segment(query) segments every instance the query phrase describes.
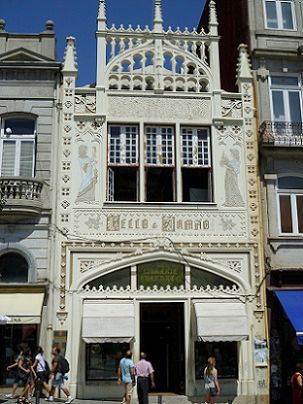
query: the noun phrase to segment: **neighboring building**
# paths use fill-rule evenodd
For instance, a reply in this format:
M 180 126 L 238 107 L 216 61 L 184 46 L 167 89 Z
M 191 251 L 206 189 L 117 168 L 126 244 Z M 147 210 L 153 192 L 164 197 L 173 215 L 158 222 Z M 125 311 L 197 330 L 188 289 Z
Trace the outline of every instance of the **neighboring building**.
M 105 0 L 100 0 L 97 35 L 97 71 L 96 86 L 76 87 L 77 70 L 74 38 L 68 38 L 62 76 L 62 115 L 60 121 L 60 144 L 58 148 L 58 197 L 56 221 L 56 246 L 54 250 L 54 286 L 51 298 L 54 340 L 66 345 L 66 354 L 71 363 L 70 390 L 80 398 L 120 397 L 121 391 L 116 382 L 116 368 L 122 351 L 130 346 L 138 360 L 140 350 L 145 350 L 154 365 L 157 390 L 195 396 L 203 394 L 201 372 L 210 354 L 216 354 L 221 382 L 226 398 L 236 397 L 235 402 L 247 403 L 257 397 L 266 400 L 268 394 L 267 381 L 265 290 L 261 281 L 264 277 L 260 234 L 257 165 L 257 141 L 253 93 L 253 81 L 245 47 L 241 46 L 237 78 L 240 93 L 229 93 L 221 91 L 216 11 L 214 1 L 210 3 L 209 33 L 184 30 L 163 29 L 160 0 L 155 0 L 154 28 L 106 28 Z
M 0 24 L 0 187 L 4 201 L 3 210 L 0 211 L 0 338 L 0 385 L 12 384 L 15 374 L 6 372 L 6 367 L 14 361 L 17 344 L 26 340 L 33 349 L 41 341 L 46 344 L 46 332 L 49 322 L 45 305 L 47 301 L 47 292 L 51 263 L 49 245 L 51 241 L 50 231 L 52 208 L 53 171 L 55 167 L 52 157 L 54 153 L 58 116 L 56 107 L 60 77 L 60 65 L 55 58 L 55 35 L 52 22 L 48 21 L 44 32 L 37 34 L 8 33 L 5 29 L 5 22 L 1 19 Z
M 294 370 L 297 362 L 303 361 L 303 322 L 301 305 L 303 294 L 303 271 L 302 262 L 303 232 L 303 140 L 302 125 L 303 17 L 302 2 L 297 0 L 272 0 L 246 1 L 224 0 L 218 2 L 219 32 L 222 36 L 221 47 L 221 55 L 234 48 L 239 41 L 247 40 L 252 60 L 254 75 L 259 125 L 260 166 L 264 224 L 264 237 L 267 285 L 268 316 L 270 328 L 271 374 L 271 403 L 289 402 L 290 398 L 290 377 Z M 233 86 L 234 78 L 230 71 L 221 70 L 225 82 Z M 228 15 L 228 11 L 231 6 L 237 6 L 237 14 Z M 228 60 L 231 65 L 237 63 L 232 55 Z M 200 23 L 207 19 L 206 9 Z

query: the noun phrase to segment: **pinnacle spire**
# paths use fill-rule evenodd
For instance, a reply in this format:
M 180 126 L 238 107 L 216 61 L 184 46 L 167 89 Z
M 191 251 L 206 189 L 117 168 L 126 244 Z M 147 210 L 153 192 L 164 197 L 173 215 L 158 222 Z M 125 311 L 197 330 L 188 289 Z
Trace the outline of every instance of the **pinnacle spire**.
M 163 30 L 163 24 L 162 13 L 161 4 L 161 0 L 155 0 L 154 6 L 154 18 L 153 22 L 154 26 L 153 28 L 154 32 L 162 32 Z
M 252 79 L 252 73 L 251 66 L 248 53 L 247 50 L 247 45 L 244 44 L 240 44 L 238 48 L 239 52 L 239 55 L 237 67 L 237 77 L 238 81 L 242 79 Z
M 64 58 L 63 69 L 62 71 L 67 73 L 70 74 L 77 75 L 77 60 L 75 46 L 75 38 L 73 37 L 67 37 L 66 40 L 66 46 Z
M 217 17 L 216 4 L 214 0 L 210 0 L 209 7 L 209 28 L 211 35 L 218 35 L 218 21 Z
M 105 30 L 106 28 L 106 20 L 107 22 L 106 15 L 106 7 L 105 0 L 99 0 L 99 7 L 97 20 L 98 26 L 98 30 Z

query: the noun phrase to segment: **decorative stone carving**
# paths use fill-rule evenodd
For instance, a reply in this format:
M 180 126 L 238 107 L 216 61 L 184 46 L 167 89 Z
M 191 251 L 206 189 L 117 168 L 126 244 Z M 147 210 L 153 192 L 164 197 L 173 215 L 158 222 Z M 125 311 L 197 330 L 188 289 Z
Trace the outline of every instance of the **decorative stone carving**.
M 223 117 L 234 118 L 241 118 L 242 114 L 242 100 L 240 99 L 222 99 L 221 103 L 222 111 L 222 115 Z
M 224 182 L 225 192 L 225 201 L 223 206 L 232 207 L 243 207 L 245 204 L 239 188 L 238 179 L 239 174 L 240 170 L 240 154 L 238 150 L 234 148 L 230 150 L 231 157 L 229 160 L 226 156 L 224 151 L 220 162 L 221 166 L 225 167 L 225 178 Z
M 163 233 L 167 233 L 175 237 L 198 237 L 203 238 L 224 237 L 232 235 L 239 237 L 245 236 L 246 232 L 246 214 L 237 212 L 233 213 L 226 211 L 224 213 L 205 211 L 198 212 L 194 211 L 188 211 L 185 213 L 178 212 L 171 214 L 158 212 L 150 213 L 132 210 L 124 210 L 118 213 L 107 209 L 86 209 L 86 211 L 74 209 L 74 232 L 80 235 L 86 236 L 88 235 L 96 237 L 110 237 L 114 235 L 128 237 L 129 235 L 136 236 L 143 236 L 162 237 Z
M 144 97 L 127 97 L 109 96 L 109 108 L 110 114 L 109 119 L 116 118 L 123 119 L 124 117 L 128 119 L 132 118 L 136 119 L 146 117 L 150 119 L 161 119 L 173 121 L 177 119 L 194 120 L 207 120 L 211 119 L 211 102 L 209 98 L 193 99 L 167 98 L 163 99 L 159 98 L 155 99 Z
M 219 143 L 223 145 L 226 145 L 228 137 L 229 139 L 230 137 L 233 141 L 235 146 L 239 145 L 239 147 L 242 143 L 243 137 L 243 132 L 242 128 L 236 125 L 231 127 L 231 126 L 225 127 L 227 126 L 221 126 L 221 127 L 217 129 L 217 135 Z
M 89 156 L 87 151 L 88 147 L 86 145 L 80 144 L 78 151 L 79 155 L 78 156 L 79 166 L 80 164 L 81 179 L 78 194 L 76 200 L 76 204 L 81 202 L 90 203 L 95 201 L 95 186 L 97 182 L 98 177 L 97 162 L 97 153 L 96 148 L 94 145 L 91 152 L 91 156 Z
M 80 113 L 95 113 L 96 111 L 96 96 L 94 95 L 75 95 L 75 112 L 76 114 Z

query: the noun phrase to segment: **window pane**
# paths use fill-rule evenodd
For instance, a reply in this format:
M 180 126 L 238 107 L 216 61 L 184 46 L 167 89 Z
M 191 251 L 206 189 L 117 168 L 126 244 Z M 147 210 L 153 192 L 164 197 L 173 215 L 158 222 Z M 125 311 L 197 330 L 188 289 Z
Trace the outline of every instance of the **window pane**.
M 107 379 L 110 380 L 115 380 L 117 376 L 117 371 L 120 361 L 124 354 L 129 348 L 129 344 L 123 343 L 105 343 L 101 344 L 86 344 L 86 381 L 101 380 Z
M 14 176 L 15 174 L 15 160 L 16 146 L 16 142 L 12 141 L 3 141 L 2 162 L 1 171 L 1 175 L 4 176 Z
M 4 130 L 6 134 L 6 129 L 9 128 L 12 130 L 12 134 L 15 135 L 34 134 L 35 128 L 35 121 L 33 120 L 25 119 L 15 118 L 13 119 L 6 119 L 4 129 Z
M 296 196 L 297 208 L 297 213 L 298 227 L 298 231 L 299 233 L 303 233 L 303 195 L 298 195 Z
M 118 288 L 122 287 L 125 288 L 131 284 L 130 275 L 130 269 L 129 267 L 110 273 L 98 278 L 91 281 L 87 284 L 85 286 L 89 286 L 90 288 L 94 287 L 98 288 L 102 285 L 104 289 L 108 287 L 113 288 L 113 286 L 117 286 Z
M 280 195 L 280 211 L 281 229 L 282 233 L 292 233 L 293 231 L 292 225 L 291 208 L 291 202 L 290 195 Z
M 25 258 L 19 254 L 13 253 L 3 254 L 0 258 L 0 282 L 7 283 L 11 282 L 15 283 L 19 282 L 23 283 L 24 282 L 28 282 L 28 264 Z
M 301 109 L 300 96 L 299 92 L 292 91 L 288 93 L 289 99 L 290 118 L 291 122 L 301 122 Z
M 272 92 L 272 98 L 273 108 L 274 120 L 279 121 L 285 121 L 285 110 L 283 97 L 283 93 L 284 92 L 275 90 L 273 91 Z
M 20 164 L 19 175 L 21 176 L 28 177 L 32 177 L 33 175 L 33 160 L 34 146 L 34 142 L 30 141 L 22 141 L 21 143 L 20 160 Z
M 267 27 L 270 28 L 278 28 L 277 12 L 276 7 L 276 3 L 273 1 L 266 1 L 266 9 L 267 23 Z
M 296 76 L 271 76 L 271 85 L 280 86 L 286 86 L 291 87 L 289 86 L 298 87 L 299 83 L 298 82 L 298 77 Z
M 294 29 L 293 17 L 292 12 L 292 4 L 290 3 L 282 2 L 281 5 L 282 16 L 283 22 L 283 29 L 290 29 L 290 30 Z
M 287 176 L 289 177 L 282 177 L 278 178 L 278 188 L 281 189 L 303 189 L 303 178 L 299 177 Z
M 230 281 L 224 278 L 209 272 L 202 270 L 201 269 L 192 267 L 191 270 L 191 287 L 196 286 L 199 288 L 202 287 L 207 287 L 205 286 L 209 285 L 212 287 L 223 285 L 225 287 L 229 286 L 228 287 L 232 288 L 234 284 Z

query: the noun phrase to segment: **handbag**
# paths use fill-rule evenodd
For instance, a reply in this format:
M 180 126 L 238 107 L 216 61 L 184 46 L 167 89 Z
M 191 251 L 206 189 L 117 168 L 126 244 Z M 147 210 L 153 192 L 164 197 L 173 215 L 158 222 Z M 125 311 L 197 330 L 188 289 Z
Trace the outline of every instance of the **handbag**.
M 216 385 L 215 387 L 210 387 L 209 390 L 211 396 L 216 396 L 218 392 L 217 389 Z

